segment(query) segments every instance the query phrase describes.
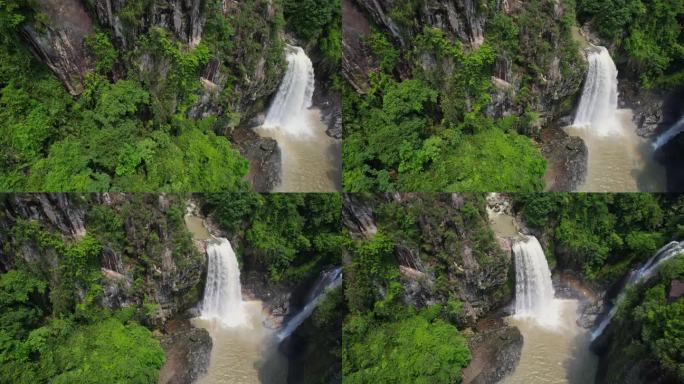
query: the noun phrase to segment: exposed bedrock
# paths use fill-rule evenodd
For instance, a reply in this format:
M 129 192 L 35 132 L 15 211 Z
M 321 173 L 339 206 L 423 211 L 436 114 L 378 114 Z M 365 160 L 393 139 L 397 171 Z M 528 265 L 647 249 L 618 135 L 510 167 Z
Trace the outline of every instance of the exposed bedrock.
M 463 384 L 482 384 L 497 383 L 505 377 L 513 372 L 517 366 L 520 359 L 524 340 L 522 335 L 517 327 L 508 326 L 501 324 L 498 327 L 478 333 L 469 340 L 469 348 L 471 349 L 472 357 L 471 363 L 464 369 L 463 376 Z
M 161 339 L 161 345 L 165 352 L 166 360 L 160 371 L 159 384 L 185 384 L 194 383 L 208 371 L 213 343 L 209 333 L 206 329 L 193 327 L 188 320 L 179 320 L 167 323 L 164 328 L 164 333 Z
M 175 244 L 176 237 L 180 234 L 173 229 L 167 220 L 171 202 L 175 197 L 163 195 L 146 195 L 134 203 L 147 212 L 145 216 L 128 217 L 124 222 L 123 229 L 129 247 L 122 249 L 104 242 L 100 262 L 102 277 L 103 294 L 100 305 L 114 309 L 136 304 L 141 304 L 146 296 L 160 307 L 152 320 L 158 325 L 178 316 L 196 304 L 202 294 L 206 264 L 205 256 L 199 252 L 179 253 Z M 66 242 L 76 241 L 86 235 L 87 220 L 86 213 L 89 207 L 95 205 L 104 205 L 118 211 L 123 209 L 132 199 L 132 195 L 103 193 L 91 195 L 73 194 L 16 194 L 3 196 L 0 203 L 3 213 L 0 217 L 0 227 L 9 228 L 19 220 L 39 220 L 47 231 L 61 235 Z M 62 256 L 31 243 L 24 243 L 18 252 L 0 250 L 0 270 L 7 270 L 15 265 L 18 258 L 52 267 L 58 267 Z M 144 274 L 144 297 L 133 289 L 133 279 L 134 269 L 139 268 L 138 260 L 145 255 L 151 264 Z M 11 243 L 16 241 L 11 234 L 0 241 Z M 151 235 L 159 239 L 159 244 L 152 246 Z M 46 273 L 55 273 L 51 269 Z
M 92 20 L 79 0 L 45 0 L 37 3 L 36 8 L 48 18 L 44 24 L 26 24 L 21 27 L 21 33 L 34 55 L 51 69 L 65 86 L 71 95 L 78 95 L 83 91 L 85 78 L 88 72 L 92 71 L 94 62 L 87 52 L 84 39 L 93 32 Z
M 545 176 L 545 182 L 547 191 L 555 192 L 576 190 L 585 180 L 587 170 L 588 148 L 581 138 L 568 135 L 562 128 L 555 127 L 543 129 L 541 134 L 542 140 L 542 153 L 547 161 L 547 172 Z
M 425 27 L 437 28 L 444 32 L 449 40 L 461 42 L 466 49 L 477 49 L 484 41 L 484 31 L 487 20 L 487 10 L 479 2 L 471 0 L 425 1 L 414 10 L 415 19 L 409 20 L 394 20 L 391 15 L 397 6 L 393 0 L 342 0 L 344 22 L 342 71 L 345 78 L 357 92 L 362 93 L 368 91 L 370 74 L 379 70 L 379 65 L 370 50 L 364 43 L 376 27 L 390 36 L 396 46 L 407 49 L 411 39 L 421 33 Z M 580 66 L 565 70 L 562 65 L 562 37 L 560 33 L 549 33 L 542 36 L 546 43 L 555 50 L 548 66 L 541 68 L 543 72 L 536 75 L 533 82 L 527 85 L 527 92 L 536 96 L 530 109 L 541 114 L 541 119 L 535 132 L 525 132 L 529 134 L 539 134 L 538 129 L 566 113 L 572 108 L 572 99 L 580 92 L 586 69 Z M 492 73 L 492 102 L 487 110 L 488 115 L 496 117 L 523 114 L 520 104 L 514 101 L 521 90 L 523 77 L 529 76 L 525 69 L 515 65 L 512 59 L 502 54 L 497 57 Z M 450 76 L 455 67 L 447 58 L 438 58 L 428 53 L 423 53 L 418 64 L 425 70 L 436 70 L 446 77 Z M 521 1 L 499 0 L 496 5 L 498 10 L 514 15 L 525 6 Z M 409 69 L 412 64 L 405 61 L 412 55 L 403 55 L 395 69 L 395 75 L 401 78 L 408 78 L 411 74 Z M 534 39 L 523 32 L 520 37 L 520 48 L 523 54 L 530 55 L 534 52 Z M 565 11 L 559 2 L 546 16 L 551 23 L 561 24 Z

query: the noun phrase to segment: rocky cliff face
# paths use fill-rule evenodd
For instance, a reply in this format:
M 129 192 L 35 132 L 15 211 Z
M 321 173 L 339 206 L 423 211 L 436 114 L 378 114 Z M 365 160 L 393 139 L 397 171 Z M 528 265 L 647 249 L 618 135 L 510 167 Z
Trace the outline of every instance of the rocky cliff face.
M 44 24 L 28 24 L 22 26 L 21 32 L 32 52 L 54 72 L 72 95 L 78 95 L 83 91 L 86 74 L 93 70 L 93 61 L 86 49 L 84 39 L 93 33 L 92 21 L 80 0 L 46 0 L 37 3 L 37 11 L 48 17 Z
M 423 207 L 416 220 L 419 242 L 396 237 L 394 255 L 402 276 L 406 303 L 418 307 L 445 300 L 447 295 L 463 302 L 462 323 L 471 325 L 486 314 L 502 306 L 512 298 L 511 277 L 512 253 L 500 248 L 486 226 L 486 215 L 484 211 L 484 203 L 479 207 L 475 223 L 463 224 L 463 209 L 470 210 L 473 203 L 470 196 L 458 194 L 440 194 L 429 196 L 418 194 L 396 194 L 380 195 L 372 198 L 348 194 L 344 200 L 344 223 L 353 238 L 369 238 L 385 224 L 380 222 L 372 210 L 384 203 L 407 207 Z M 435 268 L 445 269 L 446 281 L 437 282 Z
M 92 5 L 96 17 L 100 25 L 110 28 L 114 33 L 116 44 L 125 49 L 133 44 L 132 38 L 151 27 L 162 27 L 173 32 L 176 37 L 184 43 L 194 47 L 200 43 L 206 17 L 203 15 L 202 0 L 172 0 L 161 3 L 154 1 L 150 2 L 147 12 L 142 13 L 137 25 L 133 25 L 122 20 L 121 11 L 130 11 L 137 7 L 144 10 L 145 5 L 136 5 L 132 0 L 94 0 Z
M 469 0 L 427 1 L 413 7 L 396 0 L 343 0 L 344 31 L 343 42 L 343 74 L 347 80 L 361 94 L 367 90 L 370 74 L 378 70 L 378 64 L 363 43 L 374 27 L 392 37 L 396 45 L 409 53 L 411 39 L 419 34 L 427 27 L 441 29 L 449 40 L 461 42 L 466 49 L 477 49 L 485 40 L 485 26 L 495 10 L 516 18 L 524 9 L 524 3 L 518 1 L 498 0 L 495 9 L 490 9 L 480 1 Z M 579 92 L 584 76 L 584 71 L 563 71 L 561 63 L 563 59 L 562 34 L 548 32 L 542 38 L 555 52 L 535 80 L 532 89 L 527 89 L 538 96 L 532 110 L 549 115 L 547 120 L 557 117 L 564 111 L 556 105 Z M 508 55 L 500 54 L 492 71 L 493 100 L 487 113 L 493 116 L 519 114 L 523 112 L 514 100 L 516 95 L 521 92 L 526 69 L 515 63 Z M 445 77 L 452 75 L 453 67 L 426 53 L 420 57 L 421 66 L 440 69 Z M 566 11 L 558 1 L 541 16 L 557 27 L 562 21 Z M 533 35 L 537 32 L 523 28 L 519 34 L 521 53 L 534 55 Z M 410 76 L 412 63 L 405 62 L 411 55 L 403 55 L 403 63 L 397 66 L 398 75 L 403 78 Z
M 201 296 L 206 266 L 205 257 L 194 248 L 181 245 L 186 241 L 191 243 L 184 229 L 179 227 L 170 216 L 173 204 L 178 203 L 177 197 L 147 195 L 105 194 L 88 195 L 68 194 L 13 194 L 2 196 L 1 205 L 0 228 L 4 229 L 1 241 L 8 246 L 0 250 L 0 270 L 7 271 L 21 258 L 29 262 L 40 262 L 55 267 L 60 264 L 61 256 L 52 250 L 39 247 L 35 244 L 15 242 L 9 229 L 19 220 L 34 220 L 40 222 L 45 230 L 59 234 L 67 242 L 74 242 L 89 234 L 99 239 L 98 234 L 89 232 L 89 211 L 95 207 L 104 208 L 125 219 L 119 233 L 106 233 L 102 238 L 101 264 L 103 293 L 101 305 L 111 308 L 119 308 L 134 304 L 142 304 L 146 297 L 159 306 L 152 320 L 160 324 L 180 314 L 194 305 Z M 121 238 L 122 242 L 108 241 L 107 238 Z M 8 244 L 17 244 L 20 248 L 14 248 Z
M 112 36 L 113 43 L 120 52 L 134 54 L 131 65 L 142 68 L 149 78 L 165 78 L 169 63 L 162 61 L 154 61 L 144 52 L 136 52 L 136 40 L 156 27 L 163 28 L 188 48 L 194 48 L 201 43 L 208 13 L 217 11 L 209 8 L 209 2 L 198 0 L 147 1 L 113 0 L 94 0 L 86 3 L 76 0 L 47 0 L 36 3 L 35 11 L 48 19 L 43 23 L 33 22 L 22 26 L 21 31 L 25 40 L 38 59 L 43 62 L 55 73 L 72 95 L 77 96 L 83 92 L 86 75 L 94 70 L 95 60 L 85 43 L 85 38 L 95 33 L 95 25 L 99 25 Z M 225 88 L 232 88 L 227 110 L 242 115 L 246 120 L 276 89 L 283 71 L 283 65 L 267 71 L 269 49 L 280 45 L 280 37 L 273 33 L 243 36 L 239 29 L 234 37 L 234 57 L 241 58 L 252 53 L 254 44 L 264 47 L 249 61 L 254 61 L 252 71 L 237 80 L 232 70 L 222 65 L 224 59 L 219 52 L 213 52 L 213 56 L 202 72 L 202 92 L 196 105 L 188 113 L 193 118 L 224 114 L 226 106 L 219 96 Z M 276 5 L 270 0 L 263 0 L 256 7 L 260 20 L 272 24 L 276 17 Z M 223 0 L 221 11 L 229 18 L 240 18 L 244 8 L 238 2 Z M 121 62 L 113 74 L 115 78 L 124 78 L 129 69 Z

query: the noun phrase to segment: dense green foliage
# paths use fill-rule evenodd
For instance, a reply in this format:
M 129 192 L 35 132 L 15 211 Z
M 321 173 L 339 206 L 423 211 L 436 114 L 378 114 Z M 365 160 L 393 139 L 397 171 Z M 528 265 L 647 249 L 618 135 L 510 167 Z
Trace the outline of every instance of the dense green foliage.
M 343 328 L 343 370 L 346 380 L 354 383 L 383 382 L 412 383 L 453 383 L 461 380 L 461 369 L 470 362 L 470 353 L 466 341 L 457 328 L 471 325 L 474 319 L 463 312 L 464 303 L 460 301 L 464 283 L 459 265 L 466 263 L 464 253 L 488 271 L 488 278 L 480 287 L 480 306 L 492 309 L 511 300 L 511 286 L 507 281 L 508 263 L 488 226 L 483 195 L 422 194 L 418 195 L 403 195 L 398 199 L 358 195 L 354 198 L 372 208 L 378 231 L 371 239 L 355 239 L 348 247 L 352 262 L 345 269 L 345 297 L 349 312 Z M 400 271 L 400 267 L 415 269 L 413 278 Z M 416 294 L 416 284 L 420 285 L 420 294 Z M 435 304 L 424 305 L 423 300 Z
M 342 56 L 342 50 L 341 46 L 342 40 L 341 0 L 284 0 L 284 14 L 289 28 L 293 30 L 297 36 L 305 40 L 311 46 L 317 47 L 328 64 L 334 68 L 338 68 L 338 63 Z
M 371 240 L 355 245 L 352 263 L 345 272 L 345 294 L 350 313 L 345 321 L 343 332 L 343 350 L 342 361 L 345 380 L 354 383 L 365 383 L 375 381 L 405 383 L 451 383 L 460 381 L 462 368 L 468 364 L 470 355 L 465 339 L 460 335 L 457 328 L 442 318 L 447 316 L 446 306 L 437 305 L 419 310 L 404 304 L 401 299 L 403 287 L 399 280 L 398 268 L 392 256 L 393 242 L 380 233 Z
M 571 27 L 574 23 L 574 2 L 564 0 L 562 20 L 557 19 L 553 3 L 539 0 L 529 1 L 511 15 L 495 11 L 490 3 L 480 2 L 478 11 L 487 16 L 484 44 L 468 47 L 439 29 L 414 25 L 422 9 L 419 2 L 407 1 L 396 2 L 389 13 L 401 28 L 404 41 L 401 45 L 387 31 L 374 31 L 364 42 L 378 66 L 371 74 L 363 96 L 347 86 L 344 95 L 344 126 L 346 130 L 344 152 L 344 186 L 349 191 L 487 191 L 496 190 L 519 191 L 539 191 L 544 188 L 543 177 L 547 166 L 539 150 L 528 136 L 538 129 L 539 114 L 534 112 L 545 97 L 558 104 L 553 113 L 567 113 L 572 107 L 572 94 L 546 94 L 549 73 L 556 64 L 568 89 L 579 89 L 584 66 L 580 58 L 578 44 L 573 40 Z M 514 74 L 520 78 L 517 91 L 508 110 L 521 111 L 518 115 L 500 116 L 492 111 L 494 94 L 507 95 L 513 90 L 492 82 L 492 76 L 500 60 L 505 60 Z
M 234 111 L 244 109 L 244 96 L 239 90 L 241 85 L 249 81 L 258 67 L 264 71 L 270 87 L 275 88 L 284 65 L 283 48 L 279 35 L 284 25 L 281 5 L 275 5 L 275 20 L 264 20 L 261 16 L 266 6 L 262 0 L 240 2 L 240 12 L 223 14 L 221 1 L 204 2 L 202 11 L 209 16 L 201 44 L 194 48 L 182 43 L 163 28 L 141 29 L 140 21 L 151 6 L 151 2 L 135 2 L 120 10 L 129 47 L 123 50 L 112 43 L 110 31 L 102 30 L 86 38 L 85 46 L 94 60 L 93 73 L 88 74 L 82 94 L 74 101 L 51 72 L 31 55 L 19 36 L 23 24 L 39 25 L 46 16 L 38 11 L 27 1 L 5 1 L 0 4 L 0 136 L 0 190 L 25 191 L 208 191 L 245 190 L 247 186 L 243 179 L 248 170 L 248 163 L 226 137 L 216 135 L 213 131 L 234 127 L 244 117 Z M 188 118 L 188 110 L 197 102 L 201 89 L 200 74 L 212 58 L 216 59 L 227 79 L 222 91 L 212 102 L 219 104 L 224 116 L 195 120 Z M 254 37 L 271 37 L 267 52 Z M 255 111 L 263 106 L 252 102 Z M 259 63 L 262 55 L 266 57 L 266 63 Z
M 245 237 L 247 245 L 242 253 L 243 261 L 249 262 L 268 270 L 273 280 L 282 280 L 301 281 L 316 275 L 326 266 L 341 264 L 341 246 L 344 240 L 341 227 L 341 196 L 337 194 L 209 194 L 204 196 L 204 210 L 215 218 L 219 226 L 234 236 Z
M 15 268 L 0 276 L 0 311 L 2 318 L 0 329 L 0 383 L 156 383 L 164 360 L 164 354 L 159 343 L 139 321 L 145 321 L 150 312 L 147 308 L 133 306 L 116 312 L 100 307 L 99 302 L 102 293 L 100 260 L 103 244 L 96 239 L 107 234 L 102 232 L 73 242 L 68 242 L 45 229 L 37 222 L 21 221 L 10 230 L 15 243 L 5 245 L 5 251 L 29 246 L 45 257 L 54 257 L 58 267 L 52 269 L 47 262 L 38 261 L 30 262 L 17 259 Z M 110 229 L 116 228 L 116 223 L 111 223 Z
M 547 256 L 555 259 L 560 267 L 573 269 L 583 273 L 589 279 L 608 284 L 616 281 L 634 266 L 650 258 L 655 251 L 673 239 L 684 236 L 684 199 L 678 196 L 643 194 L 560 194 L 514 195 L 516 206 L 528 226 L 551 236 L 551 249 L 547 249 Z
M 387 382 L 398 383 L 452 383 L 459 382 L 461 378 L 461 368 L 470 361 L 470 353 L 464 339 L 454 326 L 438 319 L 431 322 L 420 314 L 395 322 L 387 323 L 380 327 L 374 327 L 367 332 L 364 343 L 350 341 L 345 356 L 345 366 L 349 371 L 345 377 L 345 382 L 354 383 Z M 347 329 L 358 324 L 352 324 Z
M 680 0 L 577 0 L 578 12 L 581 21 L 591 21 L 592 27 L 603 37 L 615 42 L 621 49 L 622 60 L 626 61 L 631 75 L 640 78 L 642 84 L 648 87 L 658 86 L 663 87 L 672 87 L 680 85 L 684 82 L 684 19 L 684 1 Z
M 618 331 L 611 334 L 613 340 L 608 352 L 609 364 L 605 373 L 607 382 L 623 382 L 627 373 L 635 360 L 643 361 L 641 369 L 669 382 L 680 382 L 684 380 L 684 297 L 680 297 L 673 301 L 667 300 L 672 280 L 684 281 L 684 255 L 681 255 L 661 266 L 656 277 L 641 285 L 628 290 L 610 327 Z

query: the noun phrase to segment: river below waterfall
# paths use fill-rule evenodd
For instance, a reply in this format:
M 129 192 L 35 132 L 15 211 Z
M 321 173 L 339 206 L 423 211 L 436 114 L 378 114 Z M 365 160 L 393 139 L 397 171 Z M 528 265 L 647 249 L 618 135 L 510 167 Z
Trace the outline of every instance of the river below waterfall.
M 620 124 L 616 134 L 610 135 L 598 135 L 593 126 L 586 127 L 570 126 L 565 129 L 571 135 L 582 138 L 588 149 L 587 171 L 585 182 L 577 188 L 579 192 L 663 192 L 666 188 L 665 170 L 654 158 L 654 148 L 650 141 L 638 136 L 636 132 L 636 127 L 632 119 L 633 113 L 628 109 L 620 109 L 615 112 L 615 123 Z
M 313 108 L 303 112 L 305 116 L 303 122 L 309 126 L 310 130 L 308 135 L 296 135 L 285 130 L 262 127 L 257 128 L 256 132 L 261 136 L 271 138 L 277 141 L 281 151 L 282 163 L 281 183 L 275 187 L 274 192 L 332 192 L 341 190 L 341 141 L 331 138 L 326 134 L 320 110 Z
M 213 237 L 207 229 L 203 218 L 195 215 L 196 205 L 191 203 L 185 216 L 185 222 L 195 241 L 202 241 L 207 249 L 208 260 L 207 285 L 201 307 L 201 317 L 191 320 L 195 327 L 207 329 L 212 339 L 213 345 L 207 374 L 198 380 L 198 384 L 252 384 L 263 383 L 284 384 L 287 378 L 288 360 L 278 349 L 279 338 L 276 331 L 264 326 L 265 315 L 261 301 L 242 301 L 241 289 L 239 281 L 239 271 L 235 255 L 228 240 Z
M 199 380 L 198 384 L 255 384 L 262 383 L 285 384 L 287 375 L 287 359 L 278 351 L 277 346 L 278 341 L 274 331 L 263 326 L 262 302 L 257 301 L 244 302 L 244 309 L 247 314 L 247 320 L 244 325 L 236 327 L 224 327 L 218 322 L 210 320 L 194 319 L 193 324 L 198 327 L 207 329 L 212 337 L 213 345 L 208 373 Z
M 580 192 L 664 192 L 666 188 L 665 171 L 654 159 L 654 149 L 652 144 L 637 135 L 632 111 L 628 109 L 618 109 L 619 102 L 618 85 L 618 70 L 609 53 L 605 47 L 589 45 L 585 48 L 589 65 L 582 93 L 572 126 L 566 128 L 569 134 L 582 138 L 588 148 L 587 172 L 584 183 L 578 188 Z
M 520 362 L 513 373 L 502 382 L 506 384 L 589 384 L 594 383 L 598 361 L 597 356 L 589 350 L 591 336 L 589 331 L 576 325 L 578 301 L 574 300 L 556 300 L 558 309 L 560 313 L 560 324 L 555 328 L 542 327 L 533 318 L 524 318 L 513 316 L 507 318 L 507 324 L 519 327 L 524 339 Z

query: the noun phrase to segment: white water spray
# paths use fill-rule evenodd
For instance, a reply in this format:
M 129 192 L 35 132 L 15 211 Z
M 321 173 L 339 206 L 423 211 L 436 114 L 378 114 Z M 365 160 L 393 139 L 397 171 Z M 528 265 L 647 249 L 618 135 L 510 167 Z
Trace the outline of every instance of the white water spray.
M 518 241 L 512 246 L 515 257 L 516 273 L 516 286 L 515 317 L 531 317 L 542 326 L 553 328 L 559 324 L 559 311 L 551 278 L 551 273 L 541 245 L 535 236 L 527 236 L 522 240 Z
M 684 116 L 678 122 L 665 132 L 659 136 L 653 144 L 654 148 L 657 150 L 666 144 L 671 140 L 680 134 L 684 132 Z
M 618 82 L 617 78 L 618 72 L 615 64 L 606 48 L 598 45 L 595 51 L 588 55 L 589 67 L 577 113 L 574 120 L 573 126 L 580 127 L 591 127 L 593 132 L 600 136 L 608 136 L 621 133 L 621 125 L 617 118 L 618 98 Z
M 307 110 L 311 107 L 315 84 L 313 64 L 302 48 L 287 45 L 287 58 L 288 68 L 275 97 L 268 111 L 263 127 L 267 129 L 280 129 L 291 135 L 298 136 L 308 136 L 312 135 L 310 124 L 307 120 Z
M 328 291 L 339 287 L 342 283 L 342 268 L 337 268 L 333 270 L 324 273 L 315 285 L 309 295 L 308 301 L 304 308 L 296 315 L 289 320 L 286 325 L 278 334 L 279 340 L 283 340 L 292 334 L 313 312 L 316 307 L 325 297 Z
M 201 318 L 209 320 L 219 320 L 224 327 L 232 327 L 241 326 L 247 324 L 246 313 L 243 307 L 240 279 L 240 272 L 236 256 L 229 241 L 224 238 L 219 238 L 207 244 L 208 265 L 207 280 L 201 310 Z
M 625 294 L 625 290 L 634 285 L 639 284 L 650 279 L 659 268 L 661 264 L 671 259 L 679 254 L 684 254 L 684 241 L 681 242 L 673 241 L 662 248 L 642 266 L 638 269 L 632 271 L 627 280 L 615 303 L 609 312 L 604 318 L 597 328 L 592 333 L 592 340 L 600 336 L 616 314 L 620 304 L 624 298 Z

